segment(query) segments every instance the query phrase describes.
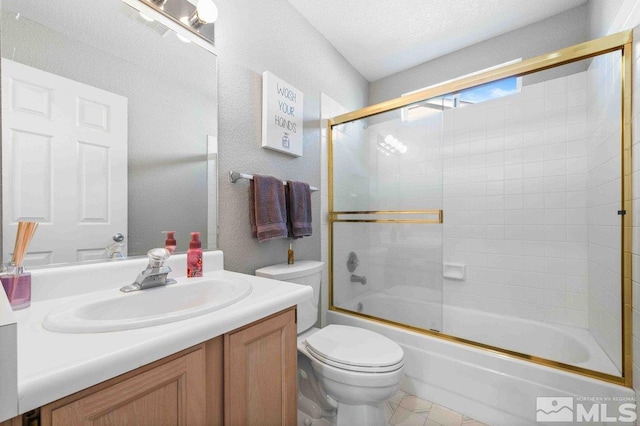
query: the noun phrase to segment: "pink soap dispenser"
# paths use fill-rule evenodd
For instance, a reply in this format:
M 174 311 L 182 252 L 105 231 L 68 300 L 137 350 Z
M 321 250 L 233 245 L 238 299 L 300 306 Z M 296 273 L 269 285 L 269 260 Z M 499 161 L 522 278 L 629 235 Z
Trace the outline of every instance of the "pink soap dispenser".
M 164 234 L 166 234 L 165 247 L 172 255 L 174 253 L 176 249 L 177 243 L 175 239 L 175 231 L 163 231 Z
M 199 240 L 200 232 L 192 232 L 191 235 L 192 238 L 189 244 L 189 248 L 187 252 L 187 277 L 202 277 L 203 272 L 202 271 L 202 254 L 201 241 Z

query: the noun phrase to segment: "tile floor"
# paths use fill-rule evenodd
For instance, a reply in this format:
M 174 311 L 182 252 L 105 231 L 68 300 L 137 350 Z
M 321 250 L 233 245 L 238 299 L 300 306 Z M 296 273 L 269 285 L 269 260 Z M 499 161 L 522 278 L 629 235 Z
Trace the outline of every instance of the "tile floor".
M 419 398 L 415 396 L 399 390 L 394 396 L 385 403 L 385 413 L 387 421 L 389 425 L 403 426 L 485 426 L 484 424 L 461 414 L 431 402 Z

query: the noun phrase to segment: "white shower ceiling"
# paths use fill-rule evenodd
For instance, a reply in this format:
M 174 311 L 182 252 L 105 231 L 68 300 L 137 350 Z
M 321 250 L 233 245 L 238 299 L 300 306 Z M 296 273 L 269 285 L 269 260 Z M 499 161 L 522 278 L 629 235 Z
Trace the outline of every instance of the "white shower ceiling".
M 374 81 L 446 54 L 544 19 L 582 4 L 588 0 L 395 0 L 288 0 L 368 81 Z

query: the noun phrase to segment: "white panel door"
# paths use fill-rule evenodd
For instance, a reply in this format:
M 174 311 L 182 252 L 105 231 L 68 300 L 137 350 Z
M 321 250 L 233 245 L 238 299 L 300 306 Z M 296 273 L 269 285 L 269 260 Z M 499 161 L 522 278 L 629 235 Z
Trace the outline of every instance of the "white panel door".
M 2 58 L 2 101 L 3 251 L 5 263 L 13 252 L 18 221 L 36 221 L 40 223 L 25 260 L 26 265 L 68 262 L 106 257 L 105 248 L 113 242 L 113 234 L 120 233 L 127 236 L 127 98 L 87 85 Z

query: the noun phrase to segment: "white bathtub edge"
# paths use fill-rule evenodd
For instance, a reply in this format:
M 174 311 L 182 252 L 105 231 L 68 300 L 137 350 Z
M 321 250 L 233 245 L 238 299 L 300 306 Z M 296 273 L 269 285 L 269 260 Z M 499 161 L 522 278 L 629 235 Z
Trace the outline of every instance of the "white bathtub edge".
M 464 415 L 483 422 L 488 425 L 497 426 L 503 425 L 508 426 L 518 425 L 521 426 L 532 426 L 537 424 L 520 417 L 515 416 L 472 399 L 470 399 L 465 396 L 424 382 L 412 376 L 405 375 L 400 387 L 401 390 L 458 412 L 464 411 Z
M 535 424 L 536 397 L 573 396 L 601 396 L 636 397 L 632 389 L 479 349 L 408 331 L 329 310 L 327 314 L 327 323 L 357 326 L 381 333 L 400 344 L 405 352 L 406 389 L 419 397 L 439 404 L 491 425 Z

